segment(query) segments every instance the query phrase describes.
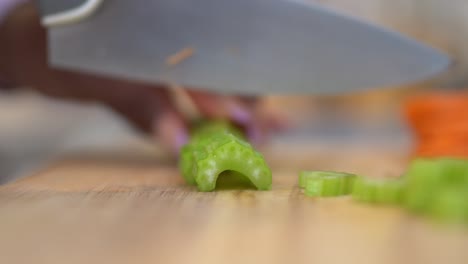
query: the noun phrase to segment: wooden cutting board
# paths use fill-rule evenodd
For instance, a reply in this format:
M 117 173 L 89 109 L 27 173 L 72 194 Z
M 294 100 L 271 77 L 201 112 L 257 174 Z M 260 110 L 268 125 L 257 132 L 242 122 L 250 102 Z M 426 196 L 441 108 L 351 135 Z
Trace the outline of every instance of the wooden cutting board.
M 466 230 L 439 226 L 407 214 L 397 208 L 368 206 L 354 202 L 348 197 L 317 199 L 305 197 L 297 187 L 297 174 L 300 169 L 325 169 L 342 170 L 376 176 L 396 176 L 404 170 L 405 157 L 397 153 L 388 153 L 380 149 L 364 150 L 348 148 L 332 151 L 314 145 L 291 151 L 276 149 L 265 151 L 274 173 L 273 190 L 263 192 L 245 189 L 222 189 L 209 193 L 200 193 L 184 184 L 174 164 L 153 159 L 109 156 L 66 159 L 36 174 L 0 188 L 0 263 L 360 263 L 468 263 L 468 236 Z

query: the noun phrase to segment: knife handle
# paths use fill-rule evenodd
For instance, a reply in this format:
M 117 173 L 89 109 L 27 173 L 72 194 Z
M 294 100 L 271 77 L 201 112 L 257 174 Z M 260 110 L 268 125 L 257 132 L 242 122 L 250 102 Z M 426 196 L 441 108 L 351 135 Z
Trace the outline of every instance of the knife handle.
M 73 0 L 69 1 L 57 0 L 39 0 L 39 8 L 41 15 L 41 21 L 42 25 L 47 27 L 63 25 L 78 22 L 88 17 L 94 13 L 99 7 L 103 2 L 103 0 Z

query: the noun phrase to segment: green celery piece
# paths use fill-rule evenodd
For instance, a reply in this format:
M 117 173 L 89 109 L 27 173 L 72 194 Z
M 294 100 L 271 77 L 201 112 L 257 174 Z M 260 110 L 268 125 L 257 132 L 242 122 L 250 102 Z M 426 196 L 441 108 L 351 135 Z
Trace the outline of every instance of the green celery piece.
M 339 196 L 340 187 L 342 184 L 342 179 L 337 177 L 319 177 L 321 178 L 309 179 L 307 181 L 305 190 L 305 194 L 309 196 L 328 197 L 332 197 Z
M 228 170 L 235 171 L 244 175 L 249 178 L 252 183 L 260 190 L 267 190 L 271 188 L 271 172 L 261 155 L 249 146 L 242 145 L 237 139 L 233 138 L 232 141 L 223 145 L 209 153 L 208 158 L 197 160 L 194 162 L 198 169 L 197 173 L 194 176 L 200 191 L 210 191 L 215 188 L 217 176 L 222 172 Z
M 401 179 L 374 179 L 363 177 L 358 177 L 355 182 L 352 195 L 355 200 L 363 202 L 383 204 L 400 204 L 403 198 L 404 193 L 405 189 L 405 182 Z
M 442 168 L 442 172 L 443 174 L 441 179 L 445 184 L 450 185 L 458 186 L 463 185 L 468 185 L 468 160 L 451 158 L 440 158 L 435 162 L 438 162 Z
M 458 186 L 468 186 L 468 160 L 445 158 L 426 158 L 424 159 L 417 159 L 412 162 L 406 176 L 408 184 L 404 202 L 407 208 L 416 213 L 422 213 L 426 212 L 433 201 L 433 194 L 438 190 L 445 187 Z
M 351 193 L 350 192 L 352 185 L 352 183 L 356 176 L 356 175 L 349 173 L 340 172 L 328 171 L 301 171 L 299 175 L 299 187 L 304 188 L 306 187 L 306 184 L 308 180 L 312 178 L 314 179 L 318 177 L 342 177 L 343 179 L 343 184 L 341 184 L 340 189 L 340 193 L 345 194 Z
M 441 187 L 442 181 L 442 177 L 443 173 L 441 165 L 437 160 L 427 159 L 417 159 L 411 163 L 406 175 L 406 179 L 408 184 L 404 202 L 405 206 L 411 211 L 417 213 L 423 213 L 431 203 L 433 195 L 436 189 Z
M 405 175 L 399 179 L 379 180 L 370 179 L 363 177 L 359 177 L 355 181 L 353 189 L 353 198 L 358 201 L 373 202 L 380 204 L 391 204 L 402 205 L 411 212 L 431 217 L 439 222 L 448 223 L 461 223 L 468 224 L 468 160 L 464 159 L 444 158 L 420 158 L 412 161 Z
M 306 188 L 307 180 L 309 179 L 316 178 L 320 178 L 320 174 L 319 176 L 318 173 L 314 171 L 301 171 L 299 175 L 299 187 L 302 188 Z
M 325 171 L 301 171 L 299 175 L 299 186 L 305 188 L 305 194 L 309 196 L 318 196 L 327 197 L 344 195 L 349 194 L 350 186 L 353 182 L 356 176 L 352 174 L 339 172 Z
M 355 180 L 352 193 L 352 196 L 355 200 L 363 202 L 367 202 L 372 203 L 376 201 L 376 199 L 377 187 L 382 183 L 378 180 L 368 178 L 361 176 Z
M 376 202 L 386 204 L 400 204 L 403 198 L 403 194 L 405 189 L 405 182 L 401 179 L 390 179 L 388 180 L 383 180 L 382 183 L 377 185 L 376 194 Z
M 211 121 L 200 124 L 192 132 L 192 136 L 190 141 L 187 145 L 183 147 L 180 155 L 179 166 L 181 173 L 188 184 L 195 184 L 200 191 L 211 191 L 215 189 L 218 176 L 225 171 L 235 171 L 230 175 L 235 175 L 239 173 L 247 177 L 258 190 L 268 190 L 271 188 L 272 180 L 271 172 L 262 155 L 255 150 L 243 137 L 239 131 L 228 123 L 224 122 Z
M 343 173 L 344 177 L 343 179 L 344 181 L 340 192 L 347 195 L 352 193 L 355 180 L 357 179 L 357 175 L 347 173 Z
M 319 177 L 314 179 L 310 178 L 307 180 L 305 188 L 305 194 L 308 196 L 318 197 L 322 196 L 323 191 L 324 187 L 324 182 L 322 178 Z
M 437 221 L 445 223 L 468 224 L 468 190 L 463 185 L 458 187 L 448 187 L 437 191 L 434 195 L 433 201 L 429 208 L 428 214 Z

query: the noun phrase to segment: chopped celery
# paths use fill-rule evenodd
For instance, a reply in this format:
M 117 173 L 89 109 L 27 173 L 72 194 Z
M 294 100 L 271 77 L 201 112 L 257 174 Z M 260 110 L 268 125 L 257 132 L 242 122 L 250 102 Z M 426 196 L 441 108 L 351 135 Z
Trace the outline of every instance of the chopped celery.
M 358 201 L 374 203 L 393 204 L 397 204 L 401 201 L 404 188 L 404 182 L 400 179 L 372 179 L 364 177 L 359 177 L 355 182 L 353 193 L 353 198 Z
M 347 195 L 352 193 L 355 180 L 357 179 L 357 176 L 353 174 L 342 173 L 344 177 L 343 176 L 343 181 L 344 181 L 340 192 Z
M 429 206 L 431 205 L 436 192 L 441 188 L 455 186 L 468 186 L 468 161 L 459 159 L 440 158 L 438 159 L 418 159 L 413 161 L 410 166 L 406 175 L 407 183 L 408 181 L 407 190 L 404 202 L 407 208 L 414 212 L 423 213 L 427 211 Z
M 442 180 L 445 184 L 450 185 L 458 186 L 463 185 L 468 185 L 468 160 L 456 159 L 443 158 L 436 161 L 442 168 L 443 178 Z
M 322 178 L 317 178 L 315 179 L 311 179 L 306 182 L 305 193 L 308 196 L 322 196 L 324 187 L 324 182 Z
M 324 176 L 326 177 L 321 177 L 318 179 L 314 179 L 307 181 L 305 193 L 310 195 L 311 194 L 315 194 L 315 196 L 330 197 L 334 196 L 338 196 L 340 195 L 339 191 L 343 181 L 340 177 L 330 177 Z M 312 193 L 310 190 L 312 186 Z M 317 184 L 313 183 L 317 182 Z
M 408 185 L 407 187 L 408 191 L 405 198 L 405 204 L 407 208 L 414 212 L 423 212 L 431 202 L 432 196 L 434 194 L 434 190 L 440 186 L 443 173 L 439 162 L 427 159 L 419 159 L 412 162 L 406 174 Z
M 299 175 L 299 187 L 304 188 L 306 188 L 307 181 L 310 179 L 316 178 L 320 178 L 320 175 L 315 171 L 301 171 Z
M 398 205 L 402 203 L 409 211 L 423 215 L 430 216 L 434 219 L 445 222 L 468 223 L 468 160 L 444 158 L 433 158 L 431 159 L 416 159 L 410 165 L 405 176 L 401 179 L 389 180 L 372 180 L 361 177 L 357 179 L 354 186 L 353 195 L 356 200 L 363 201 Z
M 352 195 L 355 200 L 363 202 L 374 202 L 376 199 L 376 195 L 377 187 L 380 183 L 378 180 L 366 178 L 361 176 L 356 179 L 354 185 Z
M 468 190 L 461 187 L 453 187 L 449 188 L 445 188 L 436 192 L 433 202 L 429 207 L 429 211 L 428 214 L 438 221 L 442 222 L 459 223 L 468 223 Z
M 353 181 L 356 176 L 352 174 L 339 172 L 323 171 L 301 171 L 299 177 L 299 186 L 305 188 L 305 194 L 309 196 L 322 196 L 324 197 L 337 196 L 349 194 Z
M 404 181 L 400 179 L 388 179 L 390 180 L 386 180 L 377 186 L 376 195 L 375 200 L 376 198 L 376 202 L 386 204 L 399 204 L 403 198 L 403 196 L 405 185 Z
M 187 183 L 196 185 L 200 191 L 210 191 L 214 190 L 218 176 L 225 171 L 234 171 L 245 176 L 254 184 L 257 189 L 263 190 L 267 190 L 271 188 L 272 179 L 271 172 L 262 155 L 255 150 L 242 136 L 240 132 L 228 123 L 220 122 L 206 122 L 196 127 L 192 133 L 192 137 L 189 143 L 183 147 L 180 155 L 179 166 L 181 172 Z
M 468 223 L 468 160 L 464 159 L 442 158 L 434 158 L 430 159 L 417 159 L 412 162 L 404 176 L 397 179 L 374 179 L 343 173 L 316 171 L 302 171 L 299 176 L 299 186 L 305 188 L 305 194 L 311 196 L 334 196 L 346 194 L 351 192 L 354 199 L 358 201 L 379 204 L 401 205 L 413 212 L 431 217 L 442 222 Z

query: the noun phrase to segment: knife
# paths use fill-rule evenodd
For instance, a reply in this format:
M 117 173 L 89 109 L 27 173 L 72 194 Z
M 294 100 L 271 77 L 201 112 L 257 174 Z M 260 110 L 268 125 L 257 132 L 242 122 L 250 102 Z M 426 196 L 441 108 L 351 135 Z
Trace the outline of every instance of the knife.
M 151 83 L 169 83 L 226 94 L 264 95 L 269 94 L 326 94 L 343 93 L 366 89 L 406 84 L 427 79 L 445 70 L 450 63 L 449 57 L 437 50 L 400 34 L 342 14 L 317 4 L 295 0 L 89 0 L 39 0 L 42 22 L 48 29 L 49 63 L 54 67 Z

